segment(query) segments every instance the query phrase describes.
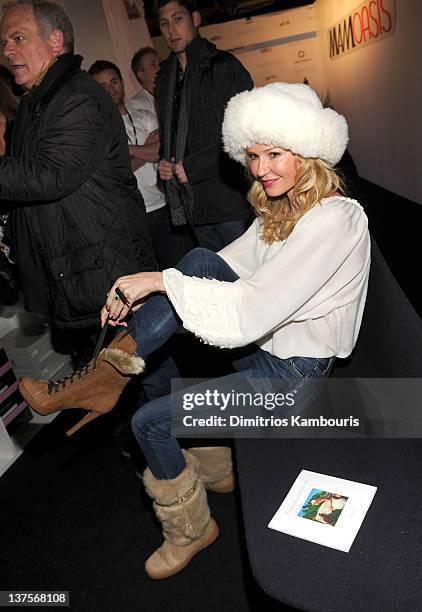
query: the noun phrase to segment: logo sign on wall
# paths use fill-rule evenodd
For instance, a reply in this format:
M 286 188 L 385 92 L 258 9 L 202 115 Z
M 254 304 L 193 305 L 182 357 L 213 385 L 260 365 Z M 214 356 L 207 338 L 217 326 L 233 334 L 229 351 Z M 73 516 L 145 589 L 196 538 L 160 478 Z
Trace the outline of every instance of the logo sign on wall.
M 373 43 L 378 42 L 393 34 L 396 23 L 396 13 L 395 0 L 366 0 L 341 19 L 331 26 L 328 31 L 329 41 L 329 53 L 330 59 L 334 60 L 354 51 L 359 50 Z

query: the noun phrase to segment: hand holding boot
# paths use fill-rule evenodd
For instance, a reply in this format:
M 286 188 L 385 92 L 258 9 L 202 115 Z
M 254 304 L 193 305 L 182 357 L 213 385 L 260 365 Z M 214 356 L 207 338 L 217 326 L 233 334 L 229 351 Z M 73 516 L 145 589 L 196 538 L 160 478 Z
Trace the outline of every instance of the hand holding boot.
M 119 277 L 115 282 L 110 290 L 106 303 L 101 312 L 101 324 L 103 327 L 107 320 L 111 326 L 126 325 L 124 319 L 127 315 L 132 307 L 150 294 L 158 292 L 165 292 L 163 280 L 161 272 L 143 272 L 140 273 Z M 117 288 L 126 298 L 126 304 L 116 293 Z

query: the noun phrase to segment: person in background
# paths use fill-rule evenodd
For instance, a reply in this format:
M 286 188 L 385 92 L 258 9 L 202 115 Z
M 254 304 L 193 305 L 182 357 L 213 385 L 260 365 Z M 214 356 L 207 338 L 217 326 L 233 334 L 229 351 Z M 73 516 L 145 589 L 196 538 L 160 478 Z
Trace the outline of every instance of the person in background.
M 132 168 L 136 177 L 139 189 L 143 197 L 147 213 L 147 218 L 151 231 L 152 240 L 156 258 L 161 270 L 176 265 L 186 252 L 184 241 L 171 226 L 164 194 L 157 187 L 157 168 L 154 162 L 158 162 L 159 150 L 159 142 L 158 123 L 156 117 L 148 110 L 141 110 L 129 109 L 125 101 L 125 89 L 120 69 L 112 62 L 105 60 L 98 60 L 88 70 L 92 77 L 110 94 L 122 117 L 126 131 Z
M 157 169 L 155 164 L 158 160 L 159 142 L 157 117 L 148 110 L 129 108 L 125 101 L 125 88 L 119 67 L 107 60 L 98 60 L 88 69 L 92 77 L 110 94 L 122 117 L 126 131 L 132 168 L 145 203 L 155 256 L 160 270 L 175 266 L 192 247 L 187 241 L 187 237 L 182 229 L 173 227 L 170 222 L 169 213 L 164 194 L 157 187 Z M 170 355 L 171 346 L 154 355 L 154 364 L 150 363 L 148 375 L 143 377 L 141 393 L 146 400 L 150 400 L 170 392 L 170 379 L 179 377 L 179 371 L 174 360 Z M 135 462 L 139 454 L 128 426 L 120 447 L 124 456 L 131 455 Z M 128 416 L 122 410 L 120 426 L 124 432 L 124 425 L 129 424 Z
M 211 389 L 231 393 L 231 389 L 256 389 L 255 383 L 262 380 L 261 389 L 294 394 L 293 407 L 280 406 L 276 416 L 302 415 L 312 408 L 318 381 L 321 391 L 336 358 L 344 358 L 351 354 L 358 336 L 366 299 L 370 265 L 370 240 L 367 218 L 360 203 L 345 196 L 342 183 L 333 168 L 343 154 L 349 138 L 346 119 L 331 109 L 324 109 L 316 93 L 306 84 L 274 83 L 235 95 L 228 103 L 222 128 L 224 148 L 233 160 L 247 169 L 252 181 L 248 196 L 258 218 L 242 236 L 216 254 L 204 248 L 193 249 L 176 267 L 163 272 L 141 273 L 118 278 L 111 288 L 102 313 L 102 325 L 124 326 L 118 337 L 125 354 L 115 354 L 116 344 L 103 352 L 101 359 L 83 380 L 58 384 L 56 394 L 48 396 L 48 383 L 24 378 L 19 388 L 30 405 L 42 414 L 77 405 L 89 410 L 77 427 L 111 409 L 125 386 L 131 368 L 143 369 L 143 359 L 148 358 L 181 326 L 210 345 L 231 349 L 235 373 L 187 387 L 142 406 L 132 418 L 132 429 L 148 464 L 143 481 L 163 528 L 164 542 L 146 561 L 145 568 L 150 578 L 163 579 L 184 569 L 194 555 L 211 544 L 219 534 L 207 502 L 206 489 L 223 493 L 233 489 L 234 481 L 229 452 L 217 447 L 182 450 L 174 434 L 174 417 L 184 420 L 183 406 L 186 398 L 198 398 L 199 408 L 188 414 L 198 417 L 210 416 L 210 406 L 203 401 Z M 109 382 L 111 372 L 114 377 L 112 388 Z M 131 310 L 134 318 L 125 320 Z M 216 436 L 225 430 L 217 427 Z
M 251 222 L 251 210 L 244 196 L 247 183 L 241 169 L 234 164 L 221 148 L 221 128 L 226 104 L 232 96 L 244 90 L 252 89 L 253 83 L 249 74 L 239 61 L 231 54 L 217 49 L 215 45 L 200 36 L 198 30 L 202 19 L 195 3 L 189 0 L 159 0 L 158 5 L 158 17 L 161 33 L 170 51 L 170 57 L 162 62 L 156 81 L 155 95 L 159 111 L 161 148 L 160 152 L 159 173 L 165 187 L 173 224 L 177 226 L 191 226 L 197 244 L 217 251 L 241 235 Z
M 157 116 L 155 100 L 154 96 L 156 75 L 160 69 L 160 58 L 156 51 L 151 47 L 141 47 L 134 55 L 131 62 L 131 68 L 137 80 L 142 87 L 141 91 L 136 94 L 126 103 L 129 109 L 141 110 L 145 109 Z
M 13 250 L 16 256 L 26 309 L 49 316 L 53 330 L 64 330 L 76 367 L 88 360 L 94 349 L 89 335 L 98 331 L 98 313 L 111 282 L 119 276 L 139 269 L 156 270 L 145 208 L 130 166 L 126 135 L 119 112 L 108 94 L 81 68 L 82 57 L 74 54 L 74 36 L 72 24 L 64 10 L 53 2 L 29 0 L 12 0 L 2 5 L 0 31 L 3 53 L 17 84 L 27 90 L 18 108 L 11 156 L 0 158 L 0 198 L 8 208 Z

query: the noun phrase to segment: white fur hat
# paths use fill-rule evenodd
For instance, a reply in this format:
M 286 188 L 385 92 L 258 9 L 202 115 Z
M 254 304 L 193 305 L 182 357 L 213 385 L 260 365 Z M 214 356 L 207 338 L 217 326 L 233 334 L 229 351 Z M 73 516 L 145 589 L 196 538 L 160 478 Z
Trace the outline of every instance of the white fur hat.
M 320 158 L 334 165 L 340 160 L 346 148 L 348 140 L 348 127 L 345 118 L 330 108 L 324 108 L 315 91 L 305 84 L 272 83 L 265 86 L 242 92 L 231 98 L 226 109 L 222 128 L 224 149 L 233 159 L 246 166 L 245 149 L 255 144 L 265 144 L 278 146 L 292 151 L 306 158 L 311 157 Z

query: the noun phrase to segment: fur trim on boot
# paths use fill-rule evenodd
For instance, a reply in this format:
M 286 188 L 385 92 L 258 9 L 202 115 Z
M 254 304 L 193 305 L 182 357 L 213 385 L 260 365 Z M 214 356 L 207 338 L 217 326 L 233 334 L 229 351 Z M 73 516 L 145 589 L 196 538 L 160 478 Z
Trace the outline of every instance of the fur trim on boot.
M 114 348 L 106 348 L 103 352 L 103 358 L 111 364 L 123 374 L 132 375 L 136 375 L 142 373 L 145 368 L 145 363 L 142 358 L 134 354 L 130 354 L 120 349 Z
M 204 484 L 206 489 L 214 492 L 223 493 L 228 493 L 234 490 L 235 484 L 232 463 L 232 455 L 230 447 L 194 447 L 188 449 L 189 454 L 193 455 L 198 461 L 198 475 Z
M 215 521 L 211 518 L 204 485 L 197 475 L 197 460 L 186 451 L 183 451 L 186 462 L 186 467 L 176 478 L 167 480 L 159 480 L 154 477 L 148 467 L 144 473 L 144 483 L 147 492 L 153 500 L 153 507 L 157 517 L 162 524 L 163 534 L 165 540 L 161 547 L 150 556 L 145 565 L 146 572 L 151 578 L 158 579 L 170 576 L 182 570 L 190 561 L 194 555 L 212 543 L 218 537 L 218 528 Z

